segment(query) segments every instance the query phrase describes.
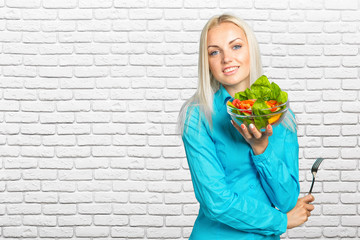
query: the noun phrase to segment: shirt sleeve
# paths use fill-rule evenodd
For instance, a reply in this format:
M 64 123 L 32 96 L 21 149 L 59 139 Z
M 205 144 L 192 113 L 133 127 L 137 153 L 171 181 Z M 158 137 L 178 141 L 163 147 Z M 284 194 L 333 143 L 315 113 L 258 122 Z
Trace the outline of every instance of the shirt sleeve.
M 287 225 L 287 215 L 268 205 L 254 198 L 240 195 L 232 191 L 226 183 L 224 169 L 220 161 L 217 156 L 214 143 L 211 138 L 208 126 L 205 125 L 204 121 L 199 122 L 198 111 L 193 111 L 184 127 L 183 140 L 185 149 L 193 184 L 195 195 L 201 206 L 204 211 L 205 216 L 214 221 L 218 221 L 241 231 L 255 233 L 265 235 L 281 235 L 286 231 Z
M 300 190 L 299 180 L 299 171 L 298 160 L 299 148 L 297 135 L 296 131 L 294 132 L 284 128 L 283 135 L 279 136 L 272 136 L 269 139 L 269 143 L 264 153 L 257 155 L 251 150 L 251 156 L 258 172 L 260 176 L 260 180 L 263 188 L 270 200 L 281 212 L 286 213 L 288 212 L 296 205 Z M 272 137 L 276 137 L 278 139 L 271 139 Z

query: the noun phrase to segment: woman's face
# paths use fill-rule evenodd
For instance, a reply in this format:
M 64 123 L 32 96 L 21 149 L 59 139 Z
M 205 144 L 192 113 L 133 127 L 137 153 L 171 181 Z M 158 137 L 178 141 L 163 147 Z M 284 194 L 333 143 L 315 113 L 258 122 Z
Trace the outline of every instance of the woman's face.
M 244 31 L 235 24 L 229 22 L 225 22 L 208 30 L 207 39 L 207 44 L 209 64 L 210 70 L 213 75 L 225 88 L 231 96 L 234 96 L 236 92 L 243 91 L 250 85 L 250 59 L 248 43 Z

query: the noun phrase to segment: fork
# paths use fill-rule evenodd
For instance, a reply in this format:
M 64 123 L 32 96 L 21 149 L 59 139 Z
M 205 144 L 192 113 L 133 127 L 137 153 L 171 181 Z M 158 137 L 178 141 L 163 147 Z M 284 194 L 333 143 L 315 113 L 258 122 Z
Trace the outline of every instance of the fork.
M 312 184 L 310 190 L 308 194 L 311 194 L 315 180 L 315 177 L 319 167 L 321 163 L 324 159 L 322 158 L 317 158 L 312 167 L 311 172 L 313 176 Z

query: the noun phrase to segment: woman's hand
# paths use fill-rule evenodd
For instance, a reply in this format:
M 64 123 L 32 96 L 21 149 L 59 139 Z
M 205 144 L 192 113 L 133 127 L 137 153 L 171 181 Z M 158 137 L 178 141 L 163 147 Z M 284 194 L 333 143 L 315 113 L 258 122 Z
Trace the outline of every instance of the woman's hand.
M 268 137 L 272 135 L 273 134 L 273 130 L 271 125 L 269 124 L 267 125 L 266 130 L 265 132 L 261 132 L 253 125 L 255 124 L 250 124 L 248 129 L 243 123 L 240 127 L 236 122 L 235 123 L 232 119 L 231 122 L 233 125 L 250 145 L 252 148 L 255 155 L 258 155 L 263 153 L 267 147 L 268 145 Z
M 299 198 L 295 207 L 287 213 L 287 220 L 288 218 L 287 228 L 290 229 L 298 226 L 306 222 L 311 214 L 310 211 L 314 210 L 314 206 L 308 203 L 314 201 L 314 197 L 310 194 L 302 198 Z

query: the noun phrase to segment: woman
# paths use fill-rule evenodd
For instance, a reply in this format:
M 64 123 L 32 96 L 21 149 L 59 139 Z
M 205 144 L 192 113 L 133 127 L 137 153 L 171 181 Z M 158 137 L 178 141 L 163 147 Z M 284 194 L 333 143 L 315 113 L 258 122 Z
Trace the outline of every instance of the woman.
M 199 57 L 199 82 L 197 91 L 182 107 L 179 117 L 179 123 L 193 183 L 195 195 L 200 204 L 200 210 L 190 237 L 191 240 L 264 239 L 279 239 L 281 234 L 285 232 L 287 228 L 292 228 L 306 222 L 314 207 L 309 203 L 315 199 L 310 195 L 298 200 L 299 191 L 298 172 L 298 145 L 295 122 L 292 112 L 288 114 L 282 124 L 274 128 L 270 125 L 266 126 L 266 130 L 263 134 L 252 125 L 248 128 L 243 123 L 240 127 L 232 121 L 226 110 L 226 101 L 234 96 L 236 92 L 243 91 L 262 75 L 260 56 L 256 39 L 253 33 L 246 23 L 230 14 L 212 17 L 205 26 L 201 34 Z

